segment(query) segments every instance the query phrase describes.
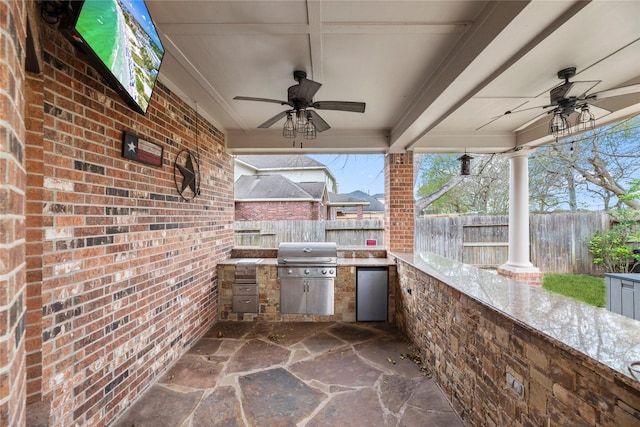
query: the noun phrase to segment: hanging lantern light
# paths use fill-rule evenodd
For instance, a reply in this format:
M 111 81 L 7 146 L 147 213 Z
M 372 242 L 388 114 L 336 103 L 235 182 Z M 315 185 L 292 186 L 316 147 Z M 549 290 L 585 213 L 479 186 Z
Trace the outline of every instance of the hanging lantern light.
M 457 160 L 461 161 L 461 170 L 460 174 L 464 176 L 467 176 L 471 174 L 471 161 L 473 157 L 466 154 L 466 151 L 465 154 L 457 159 Z

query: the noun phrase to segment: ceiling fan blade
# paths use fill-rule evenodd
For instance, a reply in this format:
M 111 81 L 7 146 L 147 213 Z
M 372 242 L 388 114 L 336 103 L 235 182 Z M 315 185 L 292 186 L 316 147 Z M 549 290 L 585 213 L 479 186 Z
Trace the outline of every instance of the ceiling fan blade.
M 316 112 L 312 110 L 307 110 L 311 115 L 313 124 L 318 132 L 322 132 L 330 128 L 331 126 Z
M 527 108 L 518 110 L 508 110 L 503 115 L 491 117 L 490 121 L 484 124 L 478 128 L 476 128 L 476 131 L 481 129 L 489 125 L 499 119 L 507 115 L 514 114 L 534 110 L 543 110 L 551 107 L 555 107 L 557 105 L 546 105 L 542 106 L 531 107 Z M 540 114 L 546 114 L 546 112 Z
M 609 114 L 611 114 L 611 111 L 607 109 L 591 104 L 588 104 L 589 111 L 595 116 L 596 120 L 597 120 Z
M 532 119 L 521 125 L 513 131 L 518 132 L 524 129 L 525 129 L 542 118 L 548 115 L 551 112 L 543 112 Z
M 253 97 L 237 96 L 232 99 L 237 100 L 254 101 L 263 102 L 276 103 L 282 105 L 287 105 L 290 104 L 286 101 L 272 99 L 261 98 Z
M 504 113 L 504 115 L 514 114 L 538 109 L 546 109 L 551 107 L 555 107 L 558 105 L 554 103 L 555 104 L 550 104 L 541 106 L 531 107 L 523 109 L 517 110 L 509 110 Z M 498 117 L 502 117 L 502 116 L 498 116 Z
M 277 114 L 258 126 L 258 128 L 267 128 L 271 126 L 278 121 L 286 116 L 289 111 L 287 110 L 284 111 Z
M 580 81 L 570 82 L 571 86 L 568 89 L 564 95 L 565 98 L 573 98 L 571 97 L 579 98 L 584 97 L 586 93 L 602 81 L 600 80 L 596 81 Z
M 640 93 L 640 84 L 635 84 L 612 89 L 594 93 L 587 96 L 586 97 L 587 100 L 599 100 L 607 98 L 612 97 L 630 94 L 636 93 Z
M 314 108 L 321 110 L 334 110 L 356 112 L 360 113 L 364 113 L 366 105 L 365 103 L 359 102 L 332 101 L 331 101 L 320 101 L 314 102 L 311 106 Z
M 299 82 L 296 97 L 301 100 L 307 101 L 311 101 L 313 97 L 322 85 L 314 81 L 305 78 L 301 78 Z

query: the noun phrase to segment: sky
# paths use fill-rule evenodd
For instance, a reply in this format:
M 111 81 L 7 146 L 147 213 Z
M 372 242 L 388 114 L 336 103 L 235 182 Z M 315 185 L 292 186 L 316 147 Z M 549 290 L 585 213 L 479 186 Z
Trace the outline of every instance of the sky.
M 346 154 L 325 154 L 319 155 L 313 154 L 308 156 L 324 164 L 336 178 L 338 185 L 338 192 L 341 194 L 349 193 L 359 190 L 371 195 L 384 192 L 384 157 L 382 154 L 376 155 L 370 154 L 366 155 Z

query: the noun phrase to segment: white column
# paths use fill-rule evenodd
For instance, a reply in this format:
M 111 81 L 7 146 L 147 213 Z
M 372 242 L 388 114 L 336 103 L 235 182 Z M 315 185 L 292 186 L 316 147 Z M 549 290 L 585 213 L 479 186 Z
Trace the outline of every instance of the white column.
M 524 272 L 536 272 L 540 271 L 530 262 L 529 241 L 529 197 L 528 156 L 532 154 L 535 150 L 524 149 L 507 155 L 510 166 L 509 199 L 509 232 L 508 261 L 499 268 L 519 273 Z

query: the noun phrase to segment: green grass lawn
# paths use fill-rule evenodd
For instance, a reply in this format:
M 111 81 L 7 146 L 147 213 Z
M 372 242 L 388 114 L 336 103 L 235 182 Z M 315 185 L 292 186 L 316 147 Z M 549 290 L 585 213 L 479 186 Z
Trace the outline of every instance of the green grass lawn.
M 543 288 L 552 292 L 564 295 L 570 298 L 577 300 L 599 307 L 605 307 L 605 282 L 604 278 L 595 276 L 572 274 L 545 274 L 543 280 Z

